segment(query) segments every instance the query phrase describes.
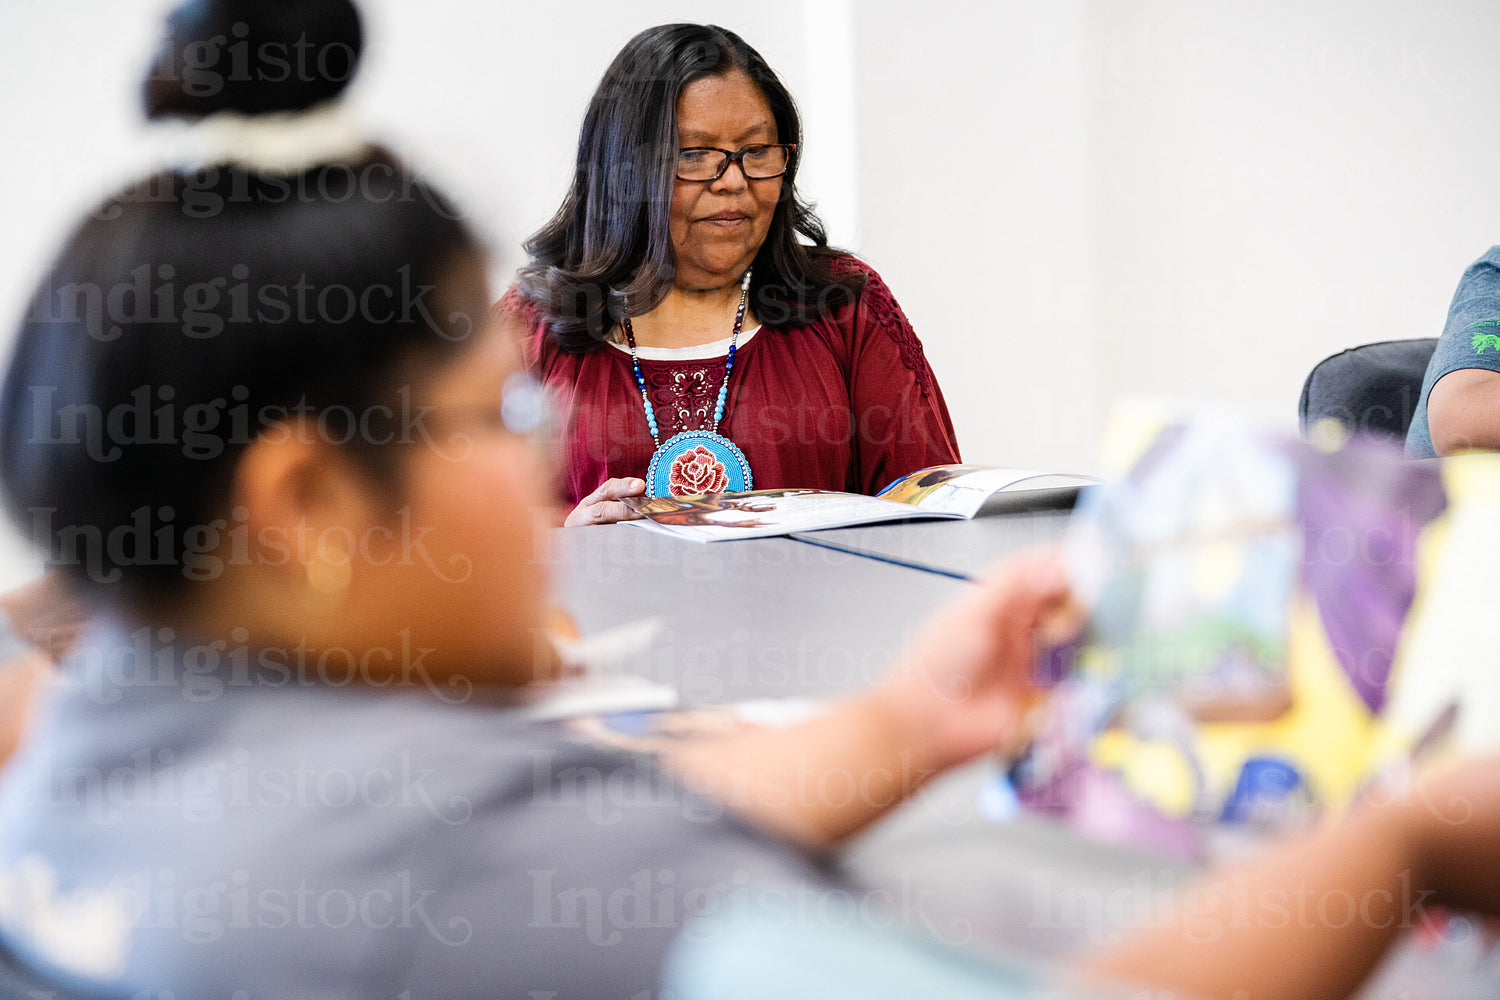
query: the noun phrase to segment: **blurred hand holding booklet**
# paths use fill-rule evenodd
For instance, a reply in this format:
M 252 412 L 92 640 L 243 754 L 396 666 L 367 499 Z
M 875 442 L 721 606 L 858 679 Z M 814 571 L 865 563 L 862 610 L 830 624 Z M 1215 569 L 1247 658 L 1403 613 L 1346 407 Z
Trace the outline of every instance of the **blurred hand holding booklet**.
M 1437 463 L 1407 461 L 1386 443 L 1358 438 L 1328 451 L 1258 428 L 1221 410 L 1171 415 L 1149 406 L 1117 411 L 1106 436 L 1106 467 L 1119 473 L 1075 510 L 1067 545 L 1073 591 L 1089 613 L 1081 639 L 1048 662 L 1039 680 L 1056 684 L 1034 724 L 1032 747 L 1010 774 L 1023 805 L 1064 816 L 1098 836 L 1201 857 L 1219 843 L 1336 818 L 1363 799 L 1385 797 L 1405 786 L 1412 772 L 1460 754 L 1492 752 L 1500 743 L 1493 720 L 1500 707 L 1500 655 L 1477 599 L 1500 587 L 1500 455 L 1474 455 Z
M 668 532 L 674 536 L 705 542 L 755 538 L 908 519 L 970 519 L 983 510 L 1020 510 L 1045 507 L 1070 506 L 1081 488 L 1098 482 L 1091 477 L 974 465 L 946 465 L 917 470 L 893 482 L 875 496 L 810 489 L 782 489 L 675 497 L 632 497 L 623 502 L 644 516 L 632 524 Z

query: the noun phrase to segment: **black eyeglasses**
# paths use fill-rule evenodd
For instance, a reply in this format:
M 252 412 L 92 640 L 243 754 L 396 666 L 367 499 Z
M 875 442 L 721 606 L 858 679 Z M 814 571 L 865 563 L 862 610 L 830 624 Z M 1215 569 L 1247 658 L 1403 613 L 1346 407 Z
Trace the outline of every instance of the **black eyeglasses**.
M 484 404 L 425 407 L 424 412 L 433 417 L 467 419 L 498 430 L 502 429 L 518 437 L 545 440 L 553 437 L 553 421 L 555 409 L 550 390 L 533 376 L 525 372 L 515 372 L 505 380 L 498 405 Z
M 713 147 L 692 147 L 679 149 L 675 174 L 680 181 L 709 182 L 720 179 L 732 163 L 738 163 L 743 174 L 748 179 L 770 179 L 786 174 L 796 144 L 756 144 L 734 151 Z

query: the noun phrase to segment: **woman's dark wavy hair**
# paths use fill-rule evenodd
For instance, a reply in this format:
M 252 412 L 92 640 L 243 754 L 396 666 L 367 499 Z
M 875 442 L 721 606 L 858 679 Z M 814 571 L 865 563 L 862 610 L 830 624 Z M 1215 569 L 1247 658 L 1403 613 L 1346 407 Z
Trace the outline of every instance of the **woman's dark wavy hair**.
M 234 528 L 230 486 L 239 455 L 256 436 L 295 413 L 308 414 L 382 483 L 400 483 L 392 448 L 368 447 L 354 415 L 389 413 L 404 384 L 449 362 L 471 341 L 460 306 L 484 301 L 453 282 L 458 267 L 480 270 L 483 250 L 449 201 L 387 152 L 374 147 L 357 162 L 326 163 L 284 176 L 230 164 L 147 176 L 99 204 L 73 233 L 34 294 L 0 392 L 0 507 L 77 589 L 103 603 L 139 607 L 169 604 L 206 571 L 196 560 Z M 247 114 L 304 109 L 334 98 L 343 90 L 360 47 L 359 20 L 350 0 L 192 0 L 175 11 L 145 90 L 146 116 L 194 119 L 220 111 Z M 240 51 L 275 57 L 294 45 L 335 52 L 319 71 L 287 79 L 282 62 L 244 62 Z
M 700 78 L 742 70 L 760 89 L 772 110 L 780 142 L 801 144 L 800 120 L 793 98 L 759 53 L 733 32 L 714 25 L 672 24 L 650 28 L 633 37 L 610 65 L 591 100 L 582 125 L 572 186 L 552 220 L 524 244 L 531 260 L 520 272 L 521 297 L 538 307 L 560 348 L 577 354 L 597 348 L 619 317 L 645 313 L 663 301 L 675 278 L 676 260 L 668 229 L 677 149 L 677 102 L 684 88 Z M 829 246 L 823 224 L 794 190 L 798 156 L 792 157 L 767 237 L 756 258 L 750 296 L 756 316 L 768 326 L 808 322 L 853 299 L 863 281 L 863 274 L 838 262 L 843 253 Z

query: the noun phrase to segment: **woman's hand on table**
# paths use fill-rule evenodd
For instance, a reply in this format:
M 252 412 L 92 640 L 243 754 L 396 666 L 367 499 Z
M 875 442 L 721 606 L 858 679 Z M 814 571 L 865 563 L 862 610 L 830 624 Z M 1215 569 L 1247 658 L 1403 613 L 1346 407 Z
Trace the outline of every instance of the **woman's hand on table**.
M 564 521 L 565 526 L 593 525 L 614 523 L 619 521 L 638 519 L 642 516 L 621 501 L 625 498 L 643 496 L 645 491 L 645 482 L 638 478 L 611 478 L 602 483 L 596 490 L 582 499 Z

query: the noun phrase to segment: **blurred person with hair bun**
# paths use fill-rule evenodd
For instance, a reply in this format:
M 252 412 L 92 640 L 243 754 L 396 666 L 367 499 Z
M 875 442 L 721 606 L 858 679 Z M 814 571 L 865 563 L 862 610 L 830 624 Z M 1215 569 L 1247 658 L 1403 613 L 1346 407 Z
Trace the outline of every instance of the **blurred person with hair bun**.
M 1035 639 L 1067 599 L 1057 557 L 1024 556 L 970 589 L 920 631 L 883 682 L 790 729 L 687 742 L 656 758 L 590 745 L 529 722 L 524 707 L 559 670 L 539 634 L 546 581 L 530 517 L 551 510 L 550 470 L 535 438 L 538 394 L 508 334 L 490 322 L 482 249 L 439 192 L 337 124 L 340 77 L 224 89 L 182 108 L 150 86 L 147 111 L 202 117 L 195 168 L 167 170 L 104 201 L 66 241 L 21 329 L 0 396 L 0 482 L 7 511 L 89 609 L 90 625 L 45 688 L 22 746 L 0 781 L 0 978 L 26 970 L 18 995 L 365 998 L 923 995 L 962 979 L 991 996 L 1033 996 L 1040 979 L 904 935 L 828 862 L 828 852 L 938 774 L 1007 743 L 1028 704 Z M 1352 927 L 1274 923 L 1240 911 L 1240 896 L 1081 963 L 1096 974 L 1167 985 L 1208 997 L 1348 994 L 1398 931 L 1406 885 L 1435 901 L 1493 909 L 1500 898 L 1500 772 L 1487 761 L 1441 778 L 1423 794 L 1472 806 L 1465 823 L 1442 823 L 1415 798 L 1388 804 L 1224 876 L 1226 884 L 1384 899 Z M 263 52 L 359 46 L 348 0 L 248 4 L 197 0 L 174 13 L 166 45 L 184 50 L 232 36 Z M 153 308 L 99 317 L 73 297 L 139 285 Z M 346 311 L 347 296 L 385 298 L 405 285 L 427 290 L 431 309 Z M 371 168 L 358 198 L 319 195 L 320 174 Z M 188 184 L 223 195 L 219 213 L 183 213 Z M 850 797 L 786 795 L 832 776 L 861 790 Z M 187 323 L 172 305 L 191 286 L 197 318 Z M 196 90 L 216 64 L 194 57 Z M 292 180 L 304 197 L 272 200 Z M 290 290 L 310 309 L 285 308 Z

